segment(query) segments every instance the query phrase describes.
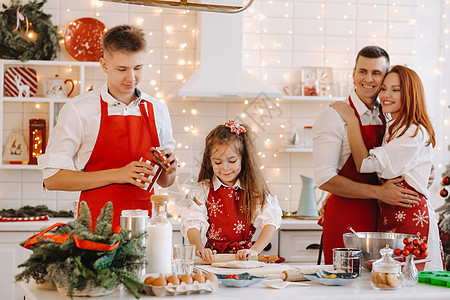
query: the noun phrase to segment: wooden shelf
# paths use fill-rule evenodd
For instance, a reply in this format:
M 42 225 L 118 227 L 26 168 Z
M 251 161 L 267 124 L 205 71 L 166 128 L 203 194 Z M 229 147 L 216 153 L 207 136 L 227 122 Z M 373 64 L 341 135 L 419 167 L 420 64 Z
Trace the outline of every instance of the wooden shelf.
M 281 99 L 284 101 L 295 102 L 322 102 L 339 101 L 344 99 L 345 98 L 344 96 L 340 97 L 332 97 L 312 96 L 285 96 Z
M 8 164 L 2 163 L 4 164 L 0 164 L 0 169 L 12 169 L 29 170 L 38 170 L 38 166 L 37 165 L 33 165 L 17 164 Z
M 313 151 L 313 149 L 311 148 L 293 147 L 282 147 L 284 148 L 279 148 L 278 151 L 279 152 L 298 153 L 312 153 Z
M 61 97 L 48 98 L 46 97 L 30 97 L 26 98 L 10 97 L 4 97 L 3 100 L 5 102 L 18 102 L 29 103 L 40 102 L 59 103 L 63 103 L 68 102 L 68 101 L 73 98 Z
M 5 142 L 7 138 L 4 121 L 5 103 L 12 104 L 12 103 L 27 104 L 25 103 L 34 104 L 38 102 L 43 103 L 43 111 L 38 115 L 42 118 L 46 115 L 48 134 L 52 131 L 60 105 L 70 101 L 73 98 L 61 97 L 56 97 L 52 98 L 40 96 L 24 98 L 12 97 L 7 97 L 4 92 L 4 73 L 7 68 L 20 66 L 33 67 L 39 74 L 39 70 L 48 72 L 47 67 L 56 71 L 61 67 L 70 67 L 77 70 L 77 74 L 74 80 L 78 80 L 78 85 L 75 93 L 84 93 L 85 89 L 85 80 L 87 68 L 96 68 L 100 67 L 99 62 L 69 61 L 32 60 L 24 62 L 17 60 L 6 60 L 0 59 L 0 90 L 0 115 L 3 119 L 0 122 L 0 145 L 5 146 Z M 38 170 L 37 165 L 11 164 L 3 161 L 3 150 L 0 154 L 0 169 Z M 34 112 L 21 112 L 28 117 L 32 117 Z M 13 128 L 24 130 L 28 128 Z

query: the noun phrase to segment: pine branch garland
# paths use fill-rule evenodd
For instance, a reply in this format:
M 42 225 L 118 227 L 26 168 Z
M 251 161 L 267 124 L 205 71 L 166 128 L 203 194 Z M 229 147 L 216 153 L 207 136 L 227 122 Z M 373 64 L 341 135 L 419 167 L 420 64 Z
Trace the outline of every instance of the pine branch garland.
M 5 59 L 19 59 L 22 61 L 27 61 L 32 59 L 39 60 L 51 60 L 55 59 L 60 48 L 59 43 L 59 37 L 57 31 L 57 27 L 52 24 L 51 19 L 51 15 L 44 13 L 42 9 L 47 0 L 38 1 L 34 0 L 30 1 L 25 4 L 18 0 L 11 0 L 9 7 L 4 4 L 2 5 L 3 9 L 0 13 L 0 58 Z M 26 19 L 20 22 L 21 28 L 28 26 L 24 22 L 28 21 L 31 28 L 38 36 L 36 41 L 29 40 L 21 36 L 20 31 L 14 31 L 17 21 L 19 11 Z
M 141 239 L 143 235 L 128 239 L 129 231 L 123 231 L 119 234 L 111 232 L 112 214 L 112 204 L 105 205 L 97 221 L 97 225 L 93 234 L 90 230 L 90 212 L 85 202 L 81 202 L 79 218 L 53 230 L 52 234 L 62 234 L 75 235 L 80 239 L 104 243 L 111 245 L 120 240 L 118 247 L 110 251 L 103 251 L 89 250 L 77 248 L 72 237 L 61 244 L 49 239 L 41 239 L 30 248 L 33 252 L 29 259 L 19 267 L 26 267 L 15 279 L 28 281 L 33 277 L 39 284 L 48 280 L 47 271 L 57 286 L 67 286 L 69 296 L 73 298 L 74 290 L 83 290 L 89 284 L 95 287 L 101 287 L 111 290 L 121 283 L 137 298 L 139 298 L 139 291 L 143 290 L 143 285 L 135 275 L 142 266 L 145 258 Z

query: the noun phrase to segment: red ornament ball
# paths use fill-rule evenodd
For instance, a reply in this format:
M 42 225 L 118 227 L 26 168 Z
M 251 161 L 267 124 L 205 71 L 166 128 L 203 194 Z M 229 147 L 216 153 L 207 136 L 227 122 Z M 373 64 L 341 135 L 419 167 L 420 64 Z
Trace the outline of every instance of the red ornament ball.
M 450 177 L 448 176 L 444 177 L 442 180 L 442 184 L 445 185 L 445 186 L 450 184 Z
M 440 191 L 440 196 L 443 197 L 447 197 L 448 196 L 448 192 L 445 188 Z

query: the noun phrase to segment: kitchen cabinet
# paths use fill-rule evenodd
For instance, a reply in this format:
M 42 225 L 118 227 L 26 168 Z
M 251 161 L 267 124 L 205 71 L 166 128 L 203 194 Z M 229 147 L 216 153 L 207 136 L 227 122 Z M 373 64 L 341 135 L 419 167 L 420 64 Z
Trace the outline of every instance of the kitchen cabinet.
M 28 142 L 29 130 L 28 119 L 35 118 L 45 119 L 47 131 L 46 136 L 48 137 L 56 122 L 57 116 L 62 105 L 70 99 L 66 97 L 44 97 L 44 82 L 55 78 L 55 74 L 59 74 L 61 80 L 72 79 L 74 83 L 74 90 L 71 96 L 76 96 L 86 91 L 86 71 L 93 72 L 100 67 L 98 62 L 62 61 L 30 61 L 24 62 L 13 60 L 0 60 L 0 115 L 3 119 L 0 123 L 0 143 L 4 148 L 9 136 L 13 130 L 20 129 L 25 141 L 29 148 Z M 12 67 L 25 67 L 34 69 L 37 74 L 38 87 L 35 95 L 31 97 L 9 97 L 5 92 L 5 72 Z M 37 169 L 37 165 L 11 164 L 3 159 L 3 149 L 0 153 L 0 169 Z M 17 86 L 14 82 L 12 85 Z
M 286 262 L 297 263 L 316 264 L 319 252 L 319 248 L 322 232 L 322 228 L 317 224 L 317 220 L 306 220 L 284 219 L 278 233 L 279 237 L 279 256 L 285 258 Z
M 13 300 L 24 299 L 23 293 L 14 282 L 14 275 L 16 274 L 18 265 L 26 260 L 31 253 L 31 251 L 20 246 L 20 242 L 25 240 L 37 232 L 0 232 L 0 264 L 2 267 L 2 271 L 0 274 L 0 288 L 2 292 L 2 299 L 11 299 Z

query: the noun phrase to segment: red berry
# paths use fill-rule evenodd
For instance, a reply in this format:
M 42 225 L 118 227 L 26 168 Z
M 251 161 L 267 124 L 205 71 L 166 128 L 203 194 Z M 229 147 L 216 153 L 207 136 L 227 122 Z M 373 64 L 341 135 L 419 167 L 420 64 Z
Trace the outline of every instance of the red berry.
M 409 244 L 405 246 L 405 249 L 411 252 L 414 248 L 415 247 L 411 244 Z
M 410 239 L 408 238 L 404 238 L 403 241 L 404 245 L 407 245 L 411 243 Z
M 449 185 L 450 183 L 450 177 L 448 176 L 444 177 L 442 180 L 442 184 L 445 185 Z
M 428 256 L 428 255 L 427 251 L 425 251 L 421 253 L 421 256 L 424 258 Z
M 421 256 L 421 251 L 417 248 L 416 247 L 413 251 L 414 256 L 419 256 L 417 257 Z
M 448 196 L 448 192 L 445 188 L 440 191 L 440 196 L 443 197 L 447 197 Z
M 429 248 L 428 247 L 426 243 L 422 243 L 420 246 L 420 249 L 421 251 L 425 251 Z
M 406 257 L 407 256 L 411 253 L 410 252 L 409 250 L 402 250 L 402 255 Z
M 421 243 L 422 242 L 418 239 L 414 239 L 413 241 L 413 245 L 415 246 L 419 246 Z
M 400 256 L 402 254 L 402 250 L 400 249 L 395 249 L 394 253 L 396 256 Z

